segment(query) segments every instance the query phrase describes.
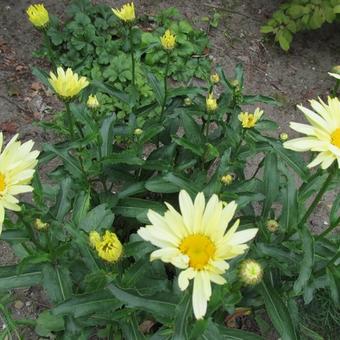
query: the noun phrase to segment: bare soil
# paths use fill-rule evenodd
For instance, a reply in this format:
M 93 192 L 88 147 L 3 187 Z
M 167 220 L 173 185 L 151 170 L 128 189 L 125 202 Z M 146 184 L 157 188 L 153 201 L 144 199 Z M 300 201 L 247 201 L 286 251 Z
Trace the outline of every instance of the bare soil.
M 201 18 L 212 15 L 215 10 L 222 15 L 219 26 L 215 29 L 209 29 L 211 47 L 209 52 L 216 63 L 222 65 L 229 77 L 233 77 L 233 69 L 237 63 L 243 63 L 245 70 L 245 85 L 248 93 L 271 95 L 278 99 L 284 104 L 280 107 L 265 107 L 265 114 L 278 123 L 280 127 L 279 132 L 287 132 L 291 138 L 296 134 L 288 128 L 289 121 L 304 121 L 302 114 L 296 108 L 296 104 L 302 103 L 307 104 L 307 100 L 321 95 L 325 96 L 334 85 L 334 81 L 327 74 L 331 67 L 339 63 L 340 41 L 337 37 L 339 33 L 339 25 L 326 25 L 320 30 L 301 33 L 295 36 L 290 52 L 286 53 L 270 40 L 265 41 L 260 33 L 260 28 L 283 1 L 273 0 L 186 0 L 135 0 L 135 5 L 138 13 L 155 14 L 159 9 L 173 6 L 178 8 L 185 16 L 199 27 L 208 31 L 208 25 Z M 29 0 L 0 0 L 0 128 L 8 138 L 18 131 L 22 139 L 33 139 L 40 145 L 48 139 L 34 123 L 50 116 L 56 104 L 52 95 L 39 85 L 31 74 L 30 67 L 36 65 L 44 66 L 40 61 L 32 57 L 32 52 L 41 44 L 41 36 L 26 19 L 25 10 L 33 2 Z M 325 229 L 330 206 L 334 197 L 331 193 L 320 204 L 312 220 L 313 227 L 318 231 Z M 25 302 L 23 309 L 33 318 L 39 308 L 39 294 L 33 295 L 31 290 L 22 290 L 16 298 Z M 61 16 L 69 0 L 65 0 L 43 0 L 49 12 Z M 0 265 L 15 263 L 15 257 L 7 245 L 0 241 Z M 105 2 L 115 7 L 126 1 L 97 1 L 95 2 Z M 35 339 L 34 335 L 30 333 L 26 339 Z M 32 302 L 26 306 L 27 301 Z

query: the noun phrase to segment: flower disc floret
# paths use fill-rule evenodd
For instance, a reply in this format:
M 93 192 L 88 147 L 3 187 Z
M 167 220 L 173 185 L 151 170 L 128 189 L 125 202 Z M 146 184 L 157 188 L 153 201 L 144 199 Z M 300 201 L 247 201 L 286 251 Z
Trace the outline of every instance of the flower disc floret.
M 73 72 L 69 67 L 66 71 L 61 67 L 57 67 L 57 74 L 50 72 L 49 82 L 58 96 L 59 96 L 64 100 L 69 100 L 73 98 L 79 94 L 81 90 L 82 90 L 89 85 L 86 77 L 79 77 L 77 73 L 73 73 Z
M 340 102 L 338 98 L 334 98 L 328 97 L 328 102 L 327 104 L 320 99 L 310 101 L 313 111 L 301 105 L 297 106 L 304 114 L 310 124 L 304 124 L 292 122 L 290 124 L 290 128 L 307 136 L 289 140 L 283 144 L 285 148 L 300 152 L 311 151 L 319 153 L 312 162 L 308 164 L 309 169 L 320 164 L 322 169 L 327 169 L 336 159 L 338 163 L 338 168 L 340 168 Z
M 135 20 L 135 12 L 134 3 L 132 2 L 130 3 L 125 4 L 120 8 L 122 9 L 112 9 L 113 13 L 120 19 L 125 22 L 131 22 Z
M 44 6 L 43 4 L 32 4 L 34 5 L 30 5 L 27 9 L 26 12 L 30 21 L 36 28 L 41 29 L 45 28 L 48 25 L 49 21 L 49 16 L 48 12 Z
M 211 282 L 222 285 L 226 282 L 222 274 L 230 267 L 226 261 L 243 254 L 248 247 L 245 243 L 254 238 L 257 232 L 256 228 L 249 229 L 237 232 L 239 220 L 235 221 L 228 230 L 228 226 L 233 217 L 237 207 L 236 202 L 225 203 L 219 200 L 217 195 L 213 195 L 206 204 L 204 193 L 199 193 L 193 202 L 188 193 L 183 189 L 179 195 L 180 214 L 170 204 L 165 203 L 168 209 L 163 216 L 150 209 L 148 213 L 148 218 L 151 224 L 138 230 L 138 234 L 145 240 L 160 248 L 151 253 L 150 260 L 161 260 L 166 263 L 170 263 L 182 270 L 178 277 L 178 284 L 181 290 L 188 289 L 190 279 L 194 280 L 192 301 L 194 314 L 197 319 L 203 318 L 206 313 L 207 305 L 211 295 Z
M 33 187 L 29 185 L 33 176 L 35 171 L 34 169 L 37 163 L 38 151 L 31 151 L 35 143 L 31 140 L 21 144 L 21 142 L 17 141 L 18 135 L 15 135 L 8 143 L 4 149 L 0 154 L 0 234 L 1 234 L 5 213 L 5 209 L 16 211 L 20 211 L 19 201 L 15 196 L 19 194 L 33 191 Z M 0 151 L 2 150 L 3 142 L 3 134 L 0 132 Z

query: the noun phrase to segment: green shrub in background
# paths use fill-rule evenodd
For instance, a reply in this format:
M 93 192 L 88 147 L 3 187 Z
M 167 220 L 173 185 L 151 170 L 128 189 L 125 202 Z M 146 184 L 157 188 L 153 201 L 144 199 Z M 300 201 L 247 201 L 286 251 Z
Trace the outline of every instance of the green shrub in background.
M 155 42 L 143 43 L 141 26 L 150 24 L 138 19 L 132 3 L 115 12 L 119 18 L 111 17 L 112 23 L 100 33 L 120 46 L 108 59 L 103 67 L 98 61 L 92 65 L 92 54 L 68 59 L 81 51 L 71 44 L 72 36 L 56 46 L 51 42 L 55 19 L 50 22 L 44 8 L 33 6 L 28 18 L 46 37 L 43 53 L 51 60 L 51 74 L 36 68 L 32 72 L 59 97 L 64 106 L 57 119 L 42 126 L 58 132 L 59 141 L 44 144 L 31 185 L 32 170 L 27 173 L 19 161 L 25 160 L 13 146 L 1 152 L 0 157 L 7 165 L 0 164 L 0 216 L 4 221 L 1 239 L 9 243 L 20 260 L 16 265 L 0 267 L 0 314 L 6 325 L 0 334 L 6 337 L 19 334 L 21 325 L 32 327 L 38 336 L 60 339 L 173 339 L 182 340 L 226 339 L 261 340 L 258 334 L 225 326 L 227 318 L 252 314 L 264 338 L 273 325 L 283 340 L 296 340 L 311 334 L 317 339 L 321 338 L 299 314 L 300 304 L 318 303 L 321 288 L 332 311 L 339 305 L 340 239 L 333 231 L 339 224 L 340 195 L 333 203 L 327 228 L 318 236 L 310 230 L 308 221 L 324 193 L 339 184 L 340 118 L 338 98 L 331 98 L 328 105 L 312 101 L 314 112 L 301 108 L 313 126 L 293 123 L 292 128 L 309 136 L 302 139 L 283 142 L 275 137 L 277 127 L 260 108 L 250 110 L 248 105 L 262 103 L 277 105 L 271 97 L 245 94 L 243 67 L 237 64 L 234 74 L 228 77 L 220 66 L 198 86 L 191 77 L 188 84 L 174 81 L 176 62 L 192 62 L 193 50 L 185 58 L 179 53 L 195 30 L 183 34 L 179 29 L 180 21 L 173 22 L 164 11 L 160 17 L 165 27 L 156 26 L 146 35 Z M 41 284 L 51 304 L 35 320 L 24 318 L 15 321 L 8 308 L 13 298 L 9 290 Z M 92 6 L 88 1 L 72 1 L 70 7 L 73 16 L 64 26 L 78 25 L 76 15 L 89 8 L 96 13 L 92 20 L 100 22 L 108 14 L 108 8 L 100 15 L 101 5 Z M 322 164 L 318 171 L 311 171 L 301 157 L 286 146 L 297 151 L 316 150 L 318 154 L 311 165 Z M 18 202 L 12 195 L 34 189 L 32 203 Z M 109 69 L 114 80 L 95 74 L 103 68 L 103 73 Z M 29 142 L 19 150 L 25 157 L 33 143 Z M 248 162 L 258 159 L 257 167 L 249 174 Z M 41 180 L 41 170 L 48 168 L 48 183 Z M 73 60 L 72 68 L 61 67 L 61 61 Z M 10 183 L 17 186 L 8 195 L 2 196 Z M 145 96 L 141 82 L 150 89 L 150 97 Z M 27 167 L 34 168 L 37 163 L 28 157 Z M 15 210 L 16 220 L 6 213 L 7 209 Z M 262 317 L 265 310 L 273 324 Z M 146 121 L 142 126 L 137 120 L 141 117 Z M 78 33 L 84 33 L 84 25 Z
M 320 28 L 325 23 L 333 23 L 337 18 L 337 14 L 340 13 L 340 0 L 293 0 L 281 5 L 279 10 L 274 13 L 272 17 L 265 25 L 261 27 L 261 32 L 265 34 L 271 34 L 275 36 L 275 41 L 278 42 L 283 50 L 288 51 L 292 42 L 294 34 L 300 31 L 307 30 L 312 30 Z

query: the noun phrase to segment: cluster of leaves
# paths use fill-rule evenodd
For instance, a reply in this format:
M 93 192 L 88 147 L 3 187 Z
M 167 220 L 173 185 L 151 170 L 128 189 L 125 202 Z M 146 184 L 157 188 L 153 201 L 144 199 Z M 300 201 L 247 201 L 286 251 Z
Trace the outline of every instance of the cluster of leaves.
M 266 310 L 282 339 L 296 340 L 309 329 L 299 318 L 297 301 L 301 298 L 308 305 L 319 288 L 327 290 L 335 304 L 339 304 L 340 264 L 333 260 L 339 251 L 340 237 L 316 237 L 309 229 L 304 218 L 311 195 L 318 193 L 328 174 L 321 171 L 312 174 L 298 155 L 283 148 L 281 141 L 268 135 L 267 130 L 273 130 L 270 135 L 275 135 L 276 123 L 263 118 L 253 128 L 243 129 L 237 116 L 246 106 L 261 103 L 276 105 L 276 101 L 267 96 L 244 94 L 244 75 L 242 66 L 238 65 L 233 76 L 228 78 L 222 69 L 217 67 L 220 94 L 216 111 L 208 113 L 205 106 L 206 95 L 217 85 L 183 86 L 166 89 L 163 82 L 145 66 L 152 62 L 146 57 L 139 60 L 139 71 L 154 94 L 149 101 L 143 99 L 137 84 L 137 89 L 129 84 L 121 89 L 113 88 L 109 80 L 93 80 L 78 99 L 69 104 L 77 129 L 73 138 L 62 120 L 45 126 L 62 133 L 64 140 L 54 144 L 45 144 L 38 165 L 49 180 L 41 181 L 38 172 L 34 178 L 33 203 L 24 203 L 15 223 L 7 217 L 1 238 L 11 244 L 20 260 L 17 266 L 0 266 L 0 293 L 14 288 L 42 285 L 51 303 L 51 308 L 42 312 L 36 320 L 12 320 L 6 311 L 6 318 L 12 323 L 31 324 L 39 336 L 72 339 L 87 339 L 94 335 L 104 338 L 127 339 L 261 339 L 257 334 L 225 327 L 224 319 L 239 307 L 260 311 Z M 148 223 L 147 214 L 148 208 L 163 214 L 166 200 L 178 209 L 178 192 L 183 188 L 193 197 L 200 191 L 208 197 L 215 193 L 222 201 L 237 201 L 241 228 L 258 227 L 259 232 L 248 253 L 230 261 L 230 269 L 224 274 L 227 282 L 223 287 L 214 285 L 205 320 L 193 320 L 190 289 L 183 293 L 177 285 L 178 269 L 161 261 L 149 262 L 149 254 L 156 248 L 141 239 L 136 232 L 140 226 Z M 114 230 L 123 244 L 124 252 L 119 262 L 113 264 L 103 261 L 89 243 L 89 233 L 94 230 L 102 234 L 106 230 Z M 243 287 L 238 275 L 238 266 L 245 256 L 255 259 L 264 267 L 263 281 L 255 287 Z M 122 120 L 107 106 L 96 111 L 86 107 L 87 95 L 99 91 L 126 108 L 127 118 Z M 149 116 L 141 134 L 135 134 L 138 119 L 165 104 L 163 115 Z M 339 224 L 340 195 L 333 204 L 329 222 L 332 227 Z M 279 221 L 279 230 L 274 233 L 267 230 L 266 221 L 273 218 Z M 263 336 L 268 328 L 258 312 L 254 312 Z M 34 73 L 45 85 L 49 86 L 45 71 L 35 69 Z M 45 231 L 33 228 L 37 217 L 49 225 Z M 248 161 L 258 159 L 258 167 L 249 176 Z M 233 174 L 234 182 L 226 186 L 220 179 L 226 174 Z M 126 42 L 124 30 L 117 32 L 117 45 Z M 9 302 L 7 297 L 0 300 L 2 311 Z M 337 173 L 331 183 L 334 188 L 340 180 Z M 298 177 L 302 184 L 298 189 L 294 177 Z M 176 51 L 172 58 L 182 58 Z M 145 321 L 151 326 L 145 331 Z M 158 53 L 156 48 L 149 53 Z
M 179 14 L 178 10 L 174 8 L 169 8 L 162 11 L 157 16 L 140 18 L 142 29 L 134 27 L 133 32 L 133 39 L 128 39 L 128 30 L 112 12 L 110 7 L 103 4 L 93 5 L 90 0 L 73 0 L 66 11 L 68 16 L 63 26 L 55 16 L 48 29 L 47 34 L 51 41 L 54 55 L 51 62 L 71 68 L 75 71 L 92 79 L 105 82 L 115 90 L 124 90 L 130 83 L 132 77 L 130 51 L 131 43 L 136 51 L 137 61 L 136 86 L 145 103 L 150 102 L 154 99 L 152 91 L 141 69 L 141 65 L 158 77 L 162 77 L 167 58 L 166 53 L 161 47 L 159 37 L 164 33 L 165 29 L 169 29 L 176 34 L 176 46 L 170 67 L 169 73 L 173 79 L 182 83 L 186 83 L 194 77 L 206 80 L 210 75 L 211 64 L 206 52 L 208 44 L 208 39 L 205 33 L 195 28 Z M 103 113 L 109 107 L 116 112 L 119 119 L 123 119 L 127 117 L 128 108 L 113 98 L 99 94 Z M 37 56 L 48 55 L 47 45 L 42 50 L 36 53 Z M 137 124 L 142 127 L 145 120 L 140 117 Z M 157 112 L 151 112 L 147 117 L 157 114 Z M 123 35 L 127 39 L 120 39 Z
M 275 41 L 278 42 L 283 50 L 288 51 L 292 42 L 294 34 L 300 31 L 307 30 L 313 30 L 318 29 L 325 23 L 333 23 L 337 18 L 337 14 L 340 13 L 340 0 L 292 0 L 281 5 L 279 9 L 275 12 L 270 20 L 261 28 L 261 32 L 265 34 L 273 34 L 275 37 Z

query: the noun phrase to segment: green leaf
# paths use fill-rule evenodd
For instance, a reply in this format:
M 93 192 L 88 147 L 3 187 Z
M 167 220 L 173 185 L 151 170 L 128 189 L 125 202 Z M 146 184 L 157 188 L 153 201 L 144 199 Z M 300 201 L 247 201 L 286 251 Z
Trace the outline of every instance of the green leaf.
M 202 145 L 195 143 L 191 142 L 191 139 L 190 142 L 187 138 L 183 137 L 180 137 L 172 136 L 172 140 L 177 144 L 181 146 L 185 149 L 190 151 L 196 155 L 199 156 L 203 156 L 204 152 Z
M 261 27 L 260 32 L 264 34 L 265 34 L 273 32 L 274 28 L 273 27 L 268 25 L 265 25 Z
M 65 329 L 64 320 L 61 316 L 58 316 L 52 315 L 51 311 L 47 310 L 46 310 L 39 314 L 39 315 L 36 321 L 35 331 L 39 336 L 46 337 L 52 337 L 54 336 L 50 333 L 53 332 L 59 332 L 64 330 Z
M 32 74 L 40 80 L 43 84 L 49 88 L 51 88 L 51 86 L 48 80 L 49 78 L 49 77 L 48 73 L 36 67 L 32 67 Z
M 9 242 L 16 242 L 20 243 L 29 240 L 29 236 L 26 231 L 21 230 L 17 229 L 11 229 L 7 230 L 4 230 L 1 234 L 1 240 Z
M 326 269 L 327 276 L 330 289 L 331 296 L 335 304 L 335 305 L 339 306 L 340 304 L 340 268 L 338 265 L 337 267 L 333 266 L 328 266 Z
M 25 267 L 22 271 L 18 273 L 17 265 L 11 266 L 0 266 L 0 291 L 5 291 L 16 288 L 22 288 L 40 284 L 41 283 L 42 275 L 40 267 L 35 266 Z
M 188 329 L 189 325 L 188 320 L 192 313 L 192 299 L 191 295 L 189 291 L 186 291 L 180 303 L 177 305 L 174 323 L 174 331 L 173 335 L 172 340 L 178 340 L 187 339 L 188 337 Z
M 69 271 L 67 267 L 62 267 L 58 265 L 44 264 L 42 271 L 42 282 L 43 286 L 52 302 L 56 303 L 60 303 L 68 298 L 72 295 L 72 284 Z
M 79 162 L 65 150 L 60 150 L 53 146 L 49 144 L 45 144 L 43 149 L 47 152 L 49 152 L 53 153 L 58 156 L 64 161 L 65 165 L 69 171 L 72 176 L 80 178 L 83 175 L 80 168 Z
M 334 227 L 339 224 L 340 220 L 340 216 L 339 212 L 340 208 L 340 195 L 339 193 L 333 203 L 330 214 L 330 226 L 333 227 Z
M 147 72 L 146 74 L 148 81 L 149 84 L 152 89 L 156 99 L 159 105 L 162 106 L 164 101 L 165 94 L 164 93 L 164 86 L 162 82 L 152 73 L 151 72 Z
M 300 238 L 302 240 L 302 244 L 303 258 L 301 262 L 300 268 L 299 275 L 297 279 L 294 284 L 294 292 L 298 295 L 306 285 L 311 275 L 313 267 L 314 261 L 314 240 L 310 231 L 306 226 L 302 226 L 301 230 L 299 230 Z
M 55 315 L 64 315 L 71 314 L 76 318 L 85 316 L 93 314 L 96 312 L 107 311 L 113 311 L 121 307 L 122 303 L 112 296 L 112 294 L 106 290 L 95 292 L 95 293 L 79 295 L 71 298 L 55 307 L 51 312 Z
M 100 129 L 100 134 L 102 139 L 101 152 L 101 156 L 104 157 L 111 155 L 112 151 L 113 136 L 113 132 L 112 128 L 116 118 L 116 114 L 112 114 L 112 115 L 107 117 L 103 120 L 102 125 Z
M 159 176 L 151 178 L 145 182 L 145 188 L 150 191 L 152 192 L 161 193 L 174 193 L 179 191 L 178 186 L 168 182 L 162 176 Z
M 279 190 L 279 182 L 280 178 L 279 177 L 278 164 L 277 157 L 275 153 L 268 153 L 264 161 L 264 190 L 265 200 L 263 205 L 262 216 L 267 217 L 271 207 L 277 197 Z
M 204 143 L 204 139 L 202 133 L 201 128 L 195 120 L 185 112 L 183 110 L 181 114 L 181 119 L 182 121 L 186 139 L 192 143 L 192 144 L 196 144 L 196 147 L 198 147 Z
M 79 227 L 87 232 L 89 232 L 93 230 L 101 231 L 102 230 L 108 229 L 112 226 L 114 219 L 114 215 L 108 207 L 106 203 L 99 205 L 93 209 L 85 216 L 81 219 L 79 223 Z
M 118 91 L 109 85 L 103 83 L 103 82 L 96 80 L 92 80 L 91 85 L 96 88 L 100 90 L 101 92 L 105 93 L 110 96 L 112 96 L 118 99 L 124 103 L 132 105 L 130 98 L 128 94 L 122 91 Z
M 283 105 L 274 98 L 268 96 L 258 95 L 244 95 L 243 98 L 243 104 L 250 104 L 261 103 L 278 106 L 279 106 Z M 256 128 L 257 127 L 260 122 L 256 124 Z
M 53 209 L 53 213 L 55 217 L 58 221 L 62 221 L 67 213 L 69 212 L 71 205 L 71 197 L 72 193 L 71 191 L 72 183 L 72 179 L 69 177 L 67 177 L 61 181 L 60 185 L 60 189 L 58 194 L 57 201 Z
M 274 326 L 281 336 L 283 340 L 298 340 L 290 315 L 286 306 L 277 292 L 273 288 L 269 287 L 262 281 L 259 287 L 262 297 L 263 297 L 267 312 Z
M 80 221 L 87 213 L 89 209 L 90 205 L 90 201 L 91 197 L 89 192 L 81 191 L 76 197 L 74 202 L 73 209 L 73 215 L 72 219 L 75 224 L 78 225 Z
M 151 312 L 156 319 L 162 321 L 166 320 L 170 321 L 175 313 L 176 303 L 173 299 L 173 295 L 167 295 L 163 293 L 161 294 L 162 298 L 157 295 L 144 298 L 136 293 L 132 293 L 125 290 L 119 288 L 113 284 L 109 284 L 108 288 L 113 295 L 119 300 L 126 305 L 127 308 L 139 308 L 146 311 Z M 164 299 L 166 295 L 168 299 Z

